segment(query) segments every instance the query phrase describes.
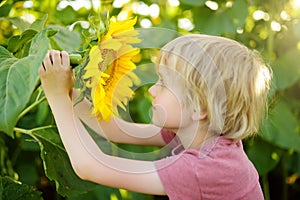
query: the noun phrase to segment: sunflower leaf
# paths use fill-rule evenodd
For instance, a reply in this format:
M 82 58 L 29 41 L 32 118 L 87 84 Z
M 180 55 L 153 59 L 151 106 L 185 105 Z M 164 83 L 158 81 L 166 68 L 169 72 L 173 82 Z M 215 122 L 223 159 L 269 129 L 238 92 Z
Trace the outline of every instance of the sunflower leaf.
M 28 185 L 22 184 L 21 183 L 16 181 L 9 177 L 0 177 L 0 199 L 13 199 L 32 200 L 42 200 L 41 192 L 37 191 L 34 187 Z
M 49 29 L 44 29 L 36 34 L 32 40 L 29 52 L 29 56 L 19 59 L 15 58 L 9 51 L 2 47 L 0 49 L 0 105 L 1 109 L 0 118 L 0 130 L 12 137 L 14 137 L 13 133 L 13 129 L 18 120 L 18 116 L 23 110 L 26 106 L 34 89 L 38 82 L 38 70 L 41 65 L 42 61 L 46 54 L 48 50 L 49 45 L 48 32 L 52 30 Z
M 86 192 L 95 188 L 97 184 L 82 180 L 77 176 L 73 170 L 66 151 L 63 146 L 63 145 L 56 128 L 47 128 L 45 129 L 39 129 L 32 132 L 32 137 L 38 140 L 40 146 L 41 152 L 41 157 L 43 161 L 45 172 L 47 176 L 50 180 L 54 180 L 58 191 L 62 196 L 72 196 L 80 194 Z

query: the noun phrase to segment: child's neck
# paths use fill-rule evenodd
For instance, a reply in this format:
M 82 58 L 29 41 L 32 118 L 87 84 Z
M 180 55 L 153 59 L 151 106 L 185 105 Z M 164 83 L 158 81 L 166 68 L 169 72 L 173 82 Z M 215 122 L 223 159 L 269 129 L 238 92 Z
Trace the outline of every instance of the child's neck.
M 217 137 L 217 135 L 212 133 L 208 131 L 208 127 L 197 124 L 190 126 L 176 131 L 177 135 L 179 138 L 182 144 L 185 149 L 199 149 L 204 143 Z

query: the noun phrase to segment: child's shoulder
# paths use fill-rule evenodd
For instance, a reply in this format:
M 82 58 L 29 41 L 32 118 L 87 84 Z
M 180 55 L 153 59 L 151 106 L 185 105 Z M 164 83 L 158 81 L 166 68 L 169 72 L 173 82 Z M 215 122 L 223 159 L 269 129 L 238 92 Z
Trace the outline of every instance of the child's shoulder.
M 156 162 L 156 167 L 164 185 L 167 186 L 167 191 L 176 191 L 188 184 L 192 193 L 202 196 L 205 199 L 213 199 L 221 197 L 225 199 L 240 199 L 247 194 L 250 194 L 253 188 L 260 192 L 258 181 L 258 174 L 252 163 L 249 160 L 243 149 L 242 141 L 235 141 L 222 136 L 206 142 L 200 149 L 187 149 L 178 154 Z M 212 194 L 215 198 L 209 198 Z M 198 193 L 194 191 L 200 191 Z
M 237 141 L 227 138 L 224 136 L 219 136 L 206 142 L 198 149 L 190 149 L 186 150 L 188 154 L 189 153 L 192 153 L 196 155 L 201 159 L 207 159 L 212 160 L 225 159 L 228 157 L 231 159 L 237 158 L 246 156 L 245 155 L 245 153 L 243 149 L 243 145 L 241 140 L 237 140 Z
M 245 152 L 244 153 L 243 145 L 241 140 L 237 140 L 237 141 L 227 138 L 223 136 L 221 136 L 207 142 L 198 150 L 200 159 L 205 160 L 212 162 L 217 162 L 221 161 L 221 163 L 225 163 L 224 164 L 228 162 L 232 164 L 233 159 L 234 160 L 245 161 L 243 160 L 248 161 L 248 158 Z

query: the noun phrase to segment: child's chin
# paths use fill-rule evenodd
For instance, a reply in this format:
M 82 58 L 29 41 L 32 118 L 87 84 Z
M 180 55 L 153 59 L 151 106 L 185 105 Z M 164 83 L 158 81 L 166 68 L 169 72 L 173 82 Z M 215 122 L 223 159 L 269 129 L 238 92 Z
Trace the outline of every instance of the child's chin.
M 164 122 L 162 122 L 154 117 L 152 115 L 152 119 L 150 120 L 152 120 L 152 124 L 159 127 L 163 128 L 164 126 Z

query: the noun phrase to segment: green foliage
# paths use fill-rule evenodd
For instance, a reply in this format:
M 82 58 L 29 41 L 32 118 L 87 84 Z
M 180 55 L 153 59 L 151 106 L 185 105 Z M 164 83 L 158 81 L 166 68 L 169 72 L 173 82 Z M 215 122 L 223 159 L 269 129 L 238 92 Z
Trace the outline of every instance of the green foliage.
M 251 141 L 247 149 L 247 153 L 249 157 L 255 164 L 255 166 L 258 171 L 260 175 L 264 175 L 268 173 L 270 171 L 275 168 L 279 161 L 281 155 L 281 151 L 280 151 L 274 146 L 272 144 L 258 138 L 255 142 Z
M 7 177 L 0 177 L 0 198 L 6 200 L 4 199 L 15 200 L 21 199 L 26 200 L 39 200 L 43 199 L 41 195 L 41 192 L 35 191 L 37 190 L 33 187 L 26 185 L 20 183 L 16 181 L 11 178 Z
M 2 47 L 1 46 L 1 51 L 4 55 L 2 59 L 0 71 L 1 81 L 1 91 L 0 95 L 1 99 L 0 104 L 2 110 L 0 118 L 1 119 L 0 130 L 8 134 L 13 137 L 13 129 L 15 126 L 18 119 L 18 116 L 26 106 L 35 87 L 38 81 L 38 69 L 41 65 L 43 58 L 44 58 L 49 47 L 49 41 L 47 38 L 47 33 L 52 30 L 45 29 L 33 37 L 29 51 L 29 55 L 23 58 L 19 59 L 15 57 Z
M 300 74 L 299 63 L 297 62 L 300 56 L 300 52 L 299 49 L 291 49 L 291 50 L 285 53 L 272 64 L 273 68 L 274 75 L 276 79 L 276 87 L 281 90 L 283 90 L 292 87 L 294 84 L 298 82 L 300 78 Z M 281 75 L 284 74 L 284 76 Z
M 199 7 L 194 7 L 192 10 L 195 15 L 194 18 L 196 27 L 194 28 L 200 32 L 204 32 L 208 34 L 218 35 L 221 33 L 235 33 L 237 29 L 244 26 L 245 20 L 248 15 L 248 5 L 245 0 L 236 0 L 231 7 L 226 7 L 225 5 L 217 11 L 214 11 L 205 6 Z
M 119 8 L 112 7 L 112 0 L 101 6 L 108 10 L 111 15 L 118 15 L 121 11 L 138 17 L 138 27 L 142 43 L 135 45 L 141 49 L 141 58 L 137 63 L 137 73 L 145 86 L 138 89 L 129 106 L 130 114 L 124 112 L 124 117 L 136 121 L 145 123 L 149 122 L 149 109 L 152 101 L 147 93 L 148 87 L 155 82 L 154 67 L 149 64 L 152 57 L 161 46 L 179 35 L 191 32 L 220 35 L 235 39 L 249 47 L 259 50 L 272 68 L 274 81 L 269 99 L 270 104 L 268 116 L 262 125 L 259 135 L 244 142 L 246 151 L 261 176 L 265 199 L 278 198 L 282 199 L 295 198 L 300 195 L 299 183 L 300 179 L 300 95 L 300 69 L 298 60 L 300 56 L 300 8 L 295 8 L 292 4 L 293 0 L 279 1 L 215 0 L 218 6 L 216 10 L 210 9 L 206 0 L 179 0 L 180 4 L 175 6 L 165 1 L 144 0 L 144 4 L 150 5 L 156 3 L 160 9 L 159 16 L 154 17 L 137 13 L 132 8 L 133 0 Z M 32 6 L 24 7 L 25 1 L 11 1 L 0 1 L 0 144 L 0 199 L 42 199 L 42 194 L 36 190 L 44 191 L 45 187 L 55 187 L 54 197 L 63 196 L 67 199 L 151 199 L 155 197 L 97 185 L 78 178 L 72 169 L 67 155 L 58 135 L 52 115 L 41 89 L 38 74 L 38 69 L 48 49 L 52 48 L 78 54 L 72 58 L 75 65 L 82 61 L 79 54 L 83 54 L 92 31 L 84 25 L 96 12 L 94 7 L 76 10 L 71 6 L 58 9 L 59 0 L 32 1 Z M 115 146 L 93 135 L 104 152 L 122 157 L 139 158 L 134 152 L 153 152 L 157 147 L 140 147 L 124 145 Z M 143 20 L 149 20 L 156 29 L 141 29 Z M 188 20 L 193 26 L 186 27 L 178 24 L 180 19 Z M 262 19 L 254 19 L 254 13 L 259 10 L 265 13 Z M 280 30 L 272 28 L 276 21 L 281 26 Z M 33 16 L 36 21 L 27 20 Z M 155 159 L 151 155 L 148 159 Z
M 67 154 L 65 150 L 58 134 L 57 130 L 53 128 L 46 128 L 44 129 L 38 129 L 31 132 L 30 135 L 38 141 L 41 151 L 41 157 L 43 161 L 45 172 L 47 176 L 50 180 L 54 180 L 56 182 L 56 186 L 59 193 L 64 196 L 68 196 L 77 195 L 81 193 L 86 192 L 93 189 L 97 185 L 95 184 L 81 180 L 74 172 L 71 165 Z

